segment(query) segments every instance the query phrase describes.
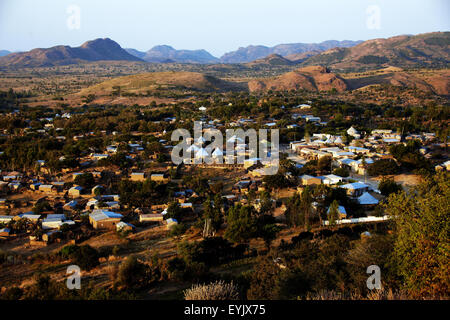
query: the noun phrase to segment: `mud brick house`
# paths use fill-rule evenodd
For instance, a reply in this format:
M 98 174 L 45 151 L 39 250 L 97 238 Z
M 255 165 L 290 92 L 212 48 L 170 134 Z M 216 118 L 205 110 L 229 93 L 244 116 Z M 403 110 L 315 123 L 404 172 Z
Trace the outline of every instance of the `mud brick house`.
M 116 227 L 118 223 L 119 223 L 123 216 L 121 214 L 105 210 L 94 210 L 89 216 L 89 220 L 94 229 L 101 229 L 116 230 Z

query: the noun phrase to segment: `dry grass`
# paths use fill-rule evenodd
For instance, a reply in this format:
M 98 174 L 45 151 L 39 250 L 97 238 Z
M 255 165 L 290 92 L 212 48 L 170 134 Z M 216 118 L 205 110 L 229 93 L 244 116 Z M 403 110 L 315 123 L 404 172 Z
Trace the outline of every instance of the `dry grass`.
M 222 281 L 218 281 L 209 284 L 195 285 L 189 289 L 184 292 L 185 300 L 238 300 L 239 295 L 238 293 L 238 289 L 232 282 L 228 283 Z
M 319 292 L 315 293 L 308 294 L 305 299 L 308 300 L 407 300 L 412 299 L 406 293 L 401 291 L 395 292 L 390 289 L 382 288 L 382 289 L 370 291 L 366 296 L 364 296 L 358 293 L 345 293 L 339 292 L 332 290 L 323 290 Z

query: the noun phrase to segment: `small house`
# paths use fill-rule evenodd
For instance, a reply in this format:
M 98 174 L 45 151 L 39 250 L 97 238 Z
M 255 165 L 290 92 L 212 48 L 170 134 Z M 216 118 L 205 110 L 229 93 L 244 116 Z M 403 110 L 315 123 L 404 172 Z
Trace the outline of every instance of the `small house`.
M 338 207 L 339 219 L 345 219 L 347 217 L 347 213 L 345 207 L 339 205 Z M 327 216 L 330 212 L 330 207 L 327 212 Z
M 302 185 L 318 185 L 322 184 L 322 179 L 318 178 L 320 177 L 315 177 L 308 175 L 304 175 L 300 177 L 300 178 Z
M 0 215 L 0 223 L 6 223 L 10 222 L 13 218 L 13 216 Z
M 130 179 L 133 181 L 145 181 L 145 173 L 141 172 L 134 172 L 132 173 L 131 174 Z
M 135 226 L 131 224 L 121 221 L 120 222 L 116 224 L 116 230 L 119 231 L 133 231 L 135 230 Z
M 61 233 L 61 231 L 57 230 L 53 230 L 43 234 L 42 237 L 42 241 L 50 243 L 54 241 L 54 240 L 58 238 L 58 234 L 59 236 Z
M 166 220 L 166 225 L 167 229 L 171 229 L 174 226 L 178 224 L 178 221 L 176 219 L 170 218 Z
M 165 183 L 169 182 L 169 179 L 164 175 L 166 174 L 151 174 L 151 178 L 150 176 L 151 181 L 154 181 L 160 183 Z
M 343 181 L 343 177 L 338 176 L 333 174 L 331 174 L 323 176 L 323 180 L 322 178 L 324 184 L 331 185 L 337 184 Z
M 54 185 L 45 185 L 41 184 L 39 187 L 39 191 L 46 193 L 51 193 L 55 191 L 56 189 Z
M 115 230 L 116 228 L 117 223 L 119 223 L 123 216 L 121 214 L 105 210 L 94 210 L 89 216 L 89 220 L 92 225 L 94 229 L 104 229 Z
M 0 230 L 0 237 L 9 237 L 11 233 L 11 230 L 8 228 L 3 228 L 1 229 Z
M 368 191 L 369 191 L 369 186 L 363 183 L 359 182 L 353 182 L 355 183 L 350 183 L 340 186 L 343 188 L 347 190 L 347 194 L 350 196 L 357 197 L 361 196 L 362 194 Z
M 161 214 L 143 214 L 139 215 L 139 221 L 142 222 L 160 222 L 164 220 L 164 216 Z
M 360 205 L 367 207 L 371 207 L 376 206 L 379 202 L 378 200 L 369 193 L 368 192 L 364 192 L 362 195 L 357 198 L 358 201 Z
M 68 195 L 72 197 L 79 197 L 81 194 L 83 190 L 84 189 L 80 186 L 75 186 L 71 188 L 68 191 Z

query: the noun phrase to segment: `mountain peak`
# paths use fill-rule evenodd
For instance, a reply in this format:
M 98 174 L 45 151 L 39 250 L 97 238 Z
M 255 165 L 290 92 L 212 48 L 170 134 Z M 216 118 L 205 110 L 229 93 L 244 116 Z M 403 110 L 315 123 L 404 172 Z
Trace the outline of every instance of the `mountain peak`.
M 11 54 L 0 58 L 0 65 L 14 65 L 22 67 L 33 67 L 50 66 L 76 64 L 82 62 L 107 60 L 122 61 L 142 61 L 142 60 L 130 54 L 126 51 L 116 42 L 108 38 L 99 38 L 83 43 L 80 47 L 60 46 L 44 49 L 35 49 L 25 52 Z
M 273 53 L 261 59 L 256 60 L 248 63 L 246 64 L 250 66 L 255 65 L 290 65 L 294 64 L 294 62 L 278 54 Z
M 151 49 L 148 51 L 155 50 L 171 50 L 169 51 L 175 50 L 172 46 L 166 45 L 159 45 L 155 46 Z
M 112 47 L 121 48 L 119 44 L 109 38 L 98 38 L 93 40 L 87 41 L 81 45 L 81 48 L 94 48 L 107 47 Z
M 143 59 L 148 62 L 163 63 L 171 62 L 186 63 L 214 63 L 220 61 L 204 49 L 198 50 L 177 50 L 170 46 L 166 45 L 158 45 L 147 51 Z
M 380 38 L 368 40 L 352 47 L 331 49 L 311 57 L 304 61 L 302 65 L 325 65 L 335 70 L 346 71 L 350 70 L 357 71 L 362 71 L 372 69 L 379 69 L 391 66 L 403 68 L 419 67 L 443 67 L 447 66 L 450 60 L 450 55 L 448 49 L 450 42 L 450 32 L 441 33 L 435 32 L 409 36 L 411 35 L 401 35 L 388 38 Z

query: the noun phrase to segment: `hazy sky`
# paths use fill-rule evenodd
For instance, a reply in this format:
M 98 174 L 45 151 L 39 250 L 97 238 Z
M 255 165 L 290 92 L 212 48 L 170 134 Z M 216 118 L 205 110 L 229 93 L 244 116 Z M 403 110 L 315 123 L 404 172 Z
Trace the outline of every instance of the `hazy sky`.
M 78 46 L 87 40 L 108 37 L 116 41 L 124 48 L 130 47 L 145 51 L 156 45 L 167 44 L 177 49 L 205 49 L 216 56 L 249 44 L 271 46 L 282 43 L 307 42 L 320 42 L 326 40 L 361 40 L 405 34 L 415 34 L 436 31 L 450 31 L 450 0 L 315 0 L 311 1 L 291 0 L 124 0 L 0 0 L 0 49 L 15 51 L 23 51 L 38 47 L 49 47 L 60 44 Z M 75 10 L 68 12 L 70 6 L 75 6 Z M 79 20 L 76 7 L 80 9 Z

